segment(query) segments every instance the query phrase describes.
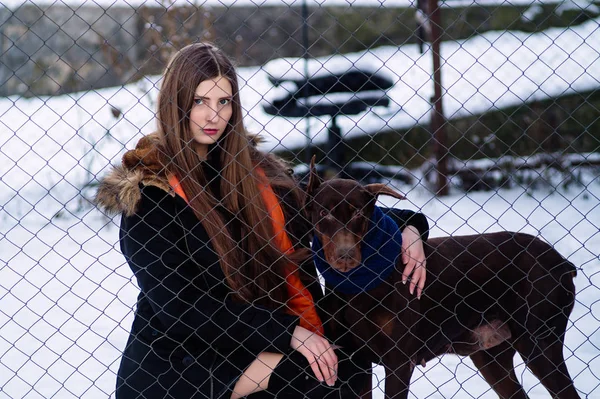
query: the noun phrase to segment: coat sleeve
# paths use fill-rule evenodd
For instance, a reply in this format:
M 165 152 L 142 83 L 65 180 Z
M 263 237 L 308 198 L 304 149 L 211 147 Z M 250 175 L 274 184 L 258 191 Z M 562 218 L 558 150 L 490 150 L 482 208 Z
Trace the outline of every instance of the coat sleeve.
M 146 297 L 168 336 L 181 343 L 194 334 L 213 348 L 228 351 L 243 347 L 254 353 L 265 351 L 286 353 L 290 351 L 290 342 L 295 327 L 298 323 L 298 318 L 285 313 L 211 296 L 203 274 L 208 272 L 211 261 L 219 261 L 207 244 L 202 250 L 207 251 L 207 257 L 195 256 L 193 261 L 188 252 L 181 249 L 184 231 L 176 221 L 175 200 L 162 190 L 152 187 L 145 187 L 136 213 L 129 217 L 123 217 L 121 225 L 121 250 L 137 279 L 142 295 Z M 207 259 L 207 264 L 198 264 L 198 259 Z
M 417 228 L 421 236 L 422 240 L 427 240 L 429 232 L 429 224 L 425 215 L 421 213 L 416 212 L 409 210 L 393 208 L 381 208 L 384 213 L 392 218 L 398 225 L 402 231 L 406 226 L 411 225 Z

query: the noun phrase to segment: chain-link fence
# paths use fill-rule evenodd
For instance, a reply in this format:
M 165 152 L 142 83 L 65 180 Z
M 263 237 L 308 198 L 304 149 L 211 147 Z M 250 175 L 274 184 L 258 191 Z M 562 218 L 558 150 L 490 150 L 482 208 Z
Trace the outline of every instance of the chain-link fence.
M 259 352 L 293 354 L 278 365 L 282 375 L 263 384 L 323 397 L 312 369 L 301 370 L 293 355 L 314 348 L 309 341 L 298 352 L 289 348 L 296 338 L 296 315 L 316 332 L 310 301 L 293 301 L 313 296 L 327 338 L 339 345 L 339 381 L 348 380 L 341 397 L 359 397 L 348 388 L 376 398 L 396 394 L 416 398 L 572 397 L 600 398 L 600 3 L 589 0 L 500 1 L 376 0 L 35 1 L 7 0 L 0 4 L 0 398 L 91 398 L 118 397 L 226 397 Z M 200 190 L 147 149 L 166 144 L 155 136 L 163 72 L 176 51 L 195 42 L 212 42 L 234 61 L 239 81 L 239 100 L 231 83 L 217 99 L 219 110 L 240 106 L 246 131 L 263 136 L 256 148 L 286 158 L 306 199 L 284 200 L 272 165 L 260 163 L 274 186 L 262 186 L 261 201 L 276 200 L 269 211 L 252 199 L 235 208 L 230 193 L 258 193 L 244 179 L 210 160 L 236 159 L 227 147 L 201 163 Z M 428 220 L 427 281 L 420 301 L 398 282 L 406 262 L 420 270 L 420 241 L 409 247 L 410 233 L 404 229 L 401 239 L 383 240 L 370 229 L 377 212 L 335 176 L 356 180 L 376 196 L 384 184 L 407 199 L 378 194 L 382 222 L 423 234 Z M 282 210 L 293 246 L 312 242 L 313 253 L 296 272 L 277 254 L 290 253 L 278 238 L 270 247 L 246 226 L 273 231 L 243 206 L 260 210 L 276 226 L 283 222 L 272 209 Z M 211 106 L 213 91 L 181 87 L 176 93 L 190 105 L 181 111 L 185 121 L 194 120 L 193 107 Z M 212 222 L 228 226 L 224 236 L 199 217 L 208 204 L 215 205 Z M 201 128 L 198 147 L 219 130 Z M 93 202 L 100 191 L 116 215 Z M 270 279 L 287 281 L 282 300 Z M 347 280 L 365 267 L 375 277 Z M 267 259 L 269 266 L 254 272 L 251 266 Z M 252 289 L 274 287 L 266 297 Z M 310 182 L 310 158 L 318 160 Z

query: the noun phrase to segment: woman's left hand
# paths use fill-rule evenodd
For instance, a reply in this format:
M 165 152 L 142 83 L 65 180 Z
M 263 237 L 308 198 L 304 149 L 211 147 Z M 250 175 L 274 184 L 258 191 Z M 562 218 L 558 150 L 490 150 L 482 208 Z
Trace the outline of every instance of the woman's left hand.
M 417 290 L 417 298 L 420 299 L 426 280 L 426 260 L 423 246 L 423 242 L 417 229 L 413 226 L 409 225 L 402 231 L 402 260 L 405 265 L 402 277 L 402 281 L 405 285 L 411 274 L 409 290 L 412 295 L 415 289 Z

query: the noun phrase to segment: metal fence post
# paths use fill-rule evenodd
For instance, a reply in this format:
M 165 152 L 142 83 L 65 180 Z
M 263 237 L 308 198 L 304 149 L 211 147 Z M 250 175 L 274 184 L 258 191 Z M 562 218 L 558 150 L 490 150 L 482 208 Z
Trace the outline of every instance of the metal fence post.
M 434 155 L 437 162 L 437 174 L 436 191 L 438 195 L 443 196 L 448 194 L 447 171 L 447 155 L 448 151 L 445 124 L 445 119 L 443 111 L 442 94 L 441 59 L 440 51 L 441 37 L 441 12 L 438 0 L 429 0 L 429 21 L 431 36 L 430 40 L 431 44 L 433 63 L 434 94 L 431 101 L 434 108 L 432 113 L 431 122 L 431 130 L 434 140 Z

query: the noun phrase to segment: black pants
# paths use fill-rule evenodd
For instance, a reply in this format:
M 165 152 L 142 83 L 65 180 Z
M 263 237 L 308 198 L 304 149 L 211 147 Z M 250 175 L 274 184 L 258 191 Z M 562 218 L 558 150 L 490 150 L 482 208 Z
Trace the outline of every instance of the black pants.
M 367 378 L 371 378 L 370 368 L 371 364 L 352 356 L 341 349 L 335 351 L 338 358 L 338 377 L 335 385 L 331 387 L 316 378 L 306 358 L 298 352 L 294 351 L 282 359 L 274 370 L 270 378 L 267 390 L 251 394 L 246 398 L 251 399 L 286 398 L 334 399 L 345 398 L 357 398 L 364 388 Z

